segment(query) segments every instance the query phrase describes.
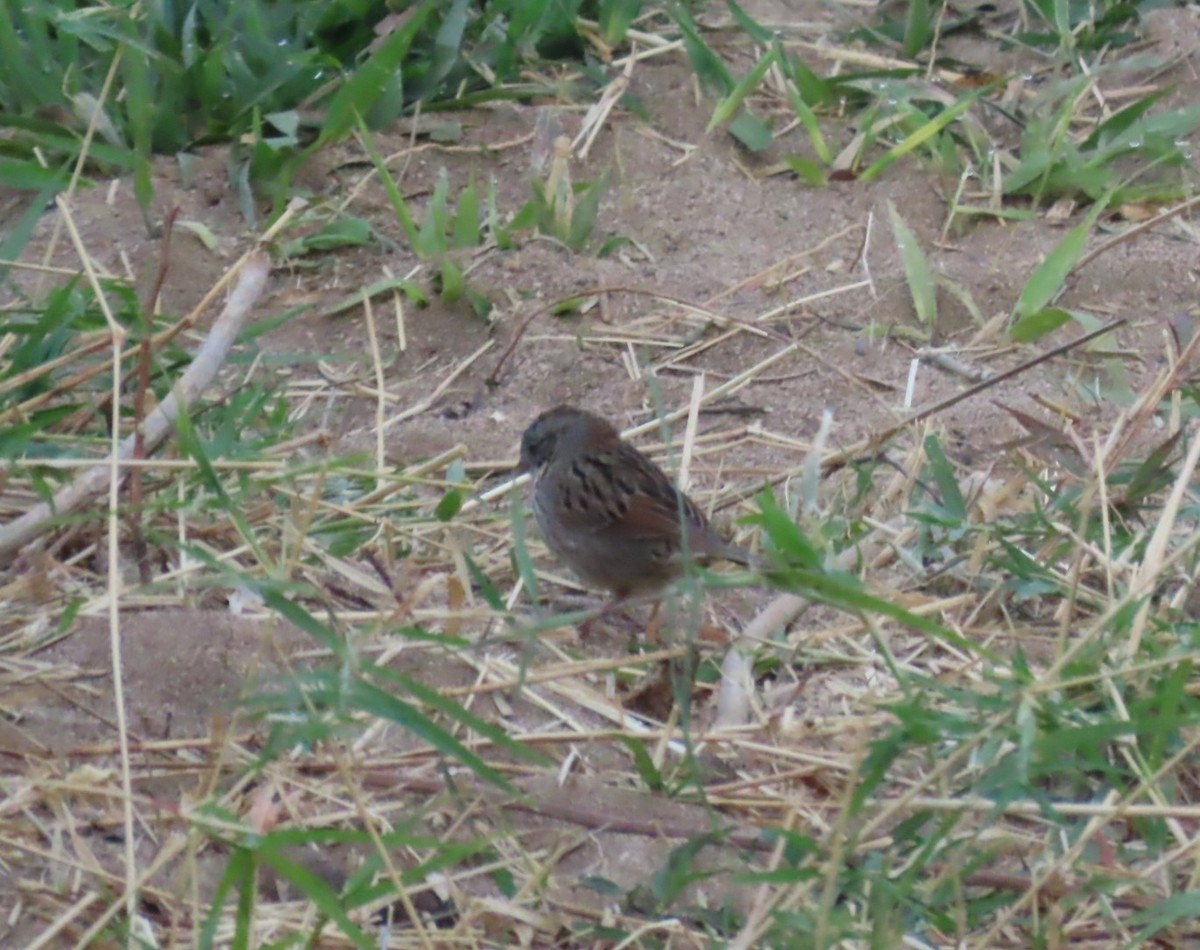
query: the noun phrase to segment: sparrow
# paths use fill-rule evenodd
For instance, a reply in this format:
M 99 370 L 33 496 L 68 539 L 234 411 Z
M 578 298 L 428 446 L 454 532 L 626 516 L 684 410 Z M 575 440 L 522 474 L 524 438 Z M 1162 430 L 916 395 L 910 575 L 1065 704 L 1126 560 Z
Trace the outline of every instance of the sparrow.
M 587 585 L 612 592 L 619 599 L 659 591 L 685 572 L 685 557 L 700 562 L 726 560 L 750 567 L 758 563 L 749 552 L 724 540 L 693 501 L 680 491 L 658 465 L 623 439 L 612 424 L 592 413 L 565 404 L 542 413 L 526 429 L 521 439 L 520 469 L 534 476 L 533 512 L 547 548 Z

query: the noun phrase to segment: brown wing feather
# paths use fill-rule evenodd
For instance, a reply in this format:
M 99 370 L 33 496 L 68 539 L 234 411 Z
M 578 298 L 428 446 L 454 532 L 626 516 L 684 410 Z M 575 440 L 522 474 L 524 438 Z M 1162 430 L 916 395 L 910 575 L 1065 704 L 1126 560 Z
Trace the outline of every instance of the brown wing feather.
M 679 522 L 679 493 L 664 473 L 653 462 L 629 445 L 622 444 L 614 448 L 578 457 L 565 464 L 568 469 L 557 481 L 561 519 L 577 530 L 601 533 L 615 529 L 618 524 L 625 538 L 654 540 L 676 535 Z M 691 528 L 707 528 L 707 519 L 685 495 L 683 501 L 684 518 Z

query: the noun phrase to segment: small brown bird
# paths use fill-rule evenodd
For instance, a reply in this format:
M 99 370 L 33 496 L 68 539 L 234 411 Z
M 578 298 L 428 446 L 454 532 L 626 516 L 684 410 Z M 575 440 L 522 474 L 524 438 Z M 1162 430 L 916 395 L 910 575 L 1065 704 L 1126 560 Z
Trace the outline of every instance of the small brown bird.
M 533 509 L 546 546 L 589 586 L 609 590 L 620 598 L 658 591 L 684 572 L 683 550 L 699 562 L 722 559 L 745 565 L 757 563 L 748 552 L 723 540 L 692 500 L 680 492 L 657 464 L 624 440 L 610 423 L 591 413 L 569 406 L 559 406 L 540 415 L 523 433 L 519 468 L 534 475 Z

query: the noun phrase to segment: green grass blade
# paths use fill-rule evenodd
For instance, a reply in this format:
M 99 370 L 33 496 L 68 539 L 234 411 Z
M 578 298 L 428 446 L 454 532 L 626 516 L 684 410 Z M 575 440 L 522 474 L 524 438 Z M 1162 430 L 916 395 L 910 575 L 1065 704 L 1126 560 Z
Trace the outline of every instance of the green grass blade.
M 506 779 L 437 723 L 409 703 L 360 678 L 356 678 L 346 690 L 346 701 L 355 708 L 378 718 L 393 722 L 427 743 L 443 755 L 468 767 L 480 777 L 509 792 L 515 791 Z
M 137 202 L 150 233 L 157 230 L 151 219 L 154 192 L 152 159 L 153 155 L 153 97 L 151 92 L 149 63 L 146 54 L 140 50 L 126 44 L 121 64 L 124 81 L 124 97 L 127 119 L 131 135 L 134 159 L 134 191 Z
M 39 190 L 50 196 L 64 188 L 69 180 L 69 176 L 63 169 L 47 168 L 33 160 L 6 158 L 0 155 L 0 185 L 9 188 L 23 190 Z
M 264 585 L 258 589 L 265 606 L 279 614 L 298 628 L 311 636 L 329 650 L 334 657 L 343 663 L 347 658 L 347 650 L 344 640 L 326 625 L 321 623 L 311 612 L 299 603 L 273 588 Z
M 824 168 L 813 160 L 803 156 L 792 155 L 785 156 L 783 160 L 798 178 L 808 184 L 816 186 L 822 186 L 828 183 L 828 177 Z
M 751 151 L 760 152 L 768 148 L 773 144 L 774 138 L 770 125 L 746 109 L 739 113 L 728 126 L 729 133 L 737 139 L 745 147 Z
M 200 950 L 211 950 L 216 946 L 215 937 L 227 896 L 236 888 L 239 894 L 244 894 L 247 889 L 254 890 L 254 859 L 252 853 L 246 848 L 239 847 L 234 849 L 230 855 L 210 901 L 208 912 L 205 916 L 197 937 L 197 945 Z
M 342 934 L 360 950 L 375 950 L 375 941 L 348 917 L 339 896 L 321 876 L 302 864 L 293 860 L 279 850 L 264 843 L 259 852 L 261 860 L 272 867 L 280 877 L 293 885 L 326 917 L 336 923 Z
M 251 950 L 254 914 L 257 901 L 257 881 L 256 877 L 257 861 L 257 852 L 245 848 L 246 864 L 250 870 L 237 878 L 238 900 L 235 912 L 235 928 L 230 950 Z
M 393 211 L 400 223 L 410 247 L 416 252 L 420 239 L 420 232 L 409 207 L 384 161 L 361 115 L 358 119 L 360 139 L 372 162 L 389 198 Z
M 821 162 L 828 166 L 832 163 L 834 156 L 821 129 L 821 124 L 810 104 L 829 102 L 833 96 L 829 86 L 800 62 L 788 56 L 777 40 L 775 46 L 776 61 L 787 80 L 786 91 L 791 106 L 808 133 L 810 141 Z
M 593 232 L 599 213 L 599 204 L 608 188 L 609 174 L 607 169 L 598 180 L 588 185 L 582 196 L 578 201 L 572 213 L 569 232 L 566 236 L 566 244 L 576 250 L 582 250 Z
M 1200 890 L 1193 889 L 1174 894 L 1152 906 L 1131 916 L 1127 923 L 1127 927 L 1144 926 L 1123 946 L 1129 950 L 1135 950 L 1149 946 L 1156 935 L 1178 924 L 1193 925 L 1200 916 Z
M 876 177 L 897 160 L 915 150 L 944 129 L 966 112 L 975 102 L 999 84 L 992 83 L 987 86 L 974 91 L 941 112 L 913 132 L 865 170 L 860 177 L 865 181 L 869 181 Z
M 457 207 L 452 223 L 452 246 L 459 249 L 477 247 L 482 243 L 480 206 L 477 187 L 473 175 L 459 196 Z
M 468 20 L 468 11 L 471 0 L 454 0 L 445 12 L 434 40 L 434 65 L 431 71 L 431 77 L 434 83 L 439 83 L 449 72 L 459 57 Z
M 906 13 L 904 38 L 902 46 L 903 56 L 908 59 L 914 59 L 918 53 L 925 49 L 928 44 L 933 32 L 930 7 L 928 0 L 909 0 Z
M 670 13 L 680 30 L 691 65 L 704 88 L 719 95 L 728 95 L 734 88 L 736 84 L 732 74 L 721 58 L 708 45 L 700 35 L 698 27 L 683 3 L 677 3 L 671 6 Z
M 496 726 L 476 716 L 459 703 L 442 695 L 439 691 L 397 671 L 386 667 L 371 666 L 364 671 L 396 684 L 424 704 L 490 740 L 499 746 L 532 763 L 547 765 L 551 761 L 535 749 L 512 739 L 505 728 Z
M 744 108 L 745 101 L 760 85 L 767 71 L 776 60 L 776 49 L 771 49 L 761 57 L 751 69 L 717 105 L 705 131 L 707 135 L 717 127 L 729 121 Z
M 1098 125 L 1088 137 L 1080 145 L 1081 151 L 1089 151 L 1099 148 L 1104 142 L 1125 132 L 1156 102 L 1166 95 L 1166 90 L 1161 90 L 1144 97 L 1123 108 Z
M 510 524 L 513 540 L 511 552 L 517 569 L 517 574 L 528 597 L 536 604 L 538 597 L 538 585 L 536 573 L 528 548 L 526 526 L 520 493 L 513 492 L 510 513 Z
M 727 6 L 734 21 L 748 37 L 756 43 L 764 46 L 773 44 L 778 38 L 775 34 L 755 21 L 736 0 L 725 0 Z
M 666 788 L 666 783 L 660 771 L 655 765 L 642 740 L 633 736 L 619 734 L 615 737 L 626 747 L 633 759 L 635 769 L 649 790 L 655 792 L 663 792 Z
M 928 436 L 924 442 L 924 450 L 941 497 L 941 506 L 946 516 L 956 522 L 965 522 L 967 517 L 966 505 L 952 467 L 941 447 L 940 441 L 935 436 Z
M 1094 205 L 1083 222 L 1072 229 L 1047 256 L 1030 277 L 1023 288 L 1016 305 L 1014 315 L 1018 322 L 1046 308 L 1062 291 L 1064 282 L 1083 254 L 1087 240 L 1096 221 L 1107 205 L 1108 200 L 1101 200 Z
M 644 0 L 600 0 L 597 20 L 602 38 L 608 46 L 615 46 L 624 42 L 629 28 L 642 12 L 645 6 Z
M 366 116 L 385 88 L 398 76 L 413 43 L 435 6 L 434 0 L 425 0 L 412 10 L 402 27 L 391 35 L 345 82 L 326 106 L 326 120 L 319 136 L 309 150 L 310 154 L 330 142 L 340 140 Z
M 1057 329 L 1071 320 L 1071 314 L 1067 311 L 1059 308 L 1047 307 L 1018 318 L 1010 330 L 1009 335 L 1012 342 L 1023 343 L 1033 342 Z
M 203 482 L 216 497 L 219 504 L 235 526 L 242 538 L 249 546 L 260 563 L 268 563 L 259 538 L 246 520 L 242 508 L 231 499 L 221 482 L 202 443 L 195 430 L 186 407 L 182 407 L 176 418 L 176 428 L 180 451 L 195 462 Z
M 915 235 L 900 216 L 893 203 L 889 199 L 888 208 L 897 247 L 901 258 L 917 317 L 924 326 L 931 330 L 936 327 L 937 314 L 936 299 L 936 285 L 932 268 Z

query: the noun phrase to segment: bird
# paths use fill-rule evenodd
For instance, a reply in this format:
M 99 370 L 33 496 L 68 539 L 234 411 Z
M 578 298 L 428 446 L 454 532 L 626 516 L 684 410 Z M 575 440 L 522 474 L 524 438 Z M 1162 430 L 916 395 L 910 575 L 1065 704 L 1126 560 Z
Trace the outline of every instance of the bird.
M 657 593 L 683 574 L 686 567 L 684 551 L 694 561 L 726 560 L 753 568 L 758 563 L 752 554 L 722 538 L 695 503 L 678 489 L 658 465 L 622 438 L 615 426 L 596 414 L 568 405 L 561 405 L 541 413 L 522 433 L 519 469 L 534 477 L 533 511 L 546 547 L 588 586 L 610 592 L 620 600 L 639 595 Z

